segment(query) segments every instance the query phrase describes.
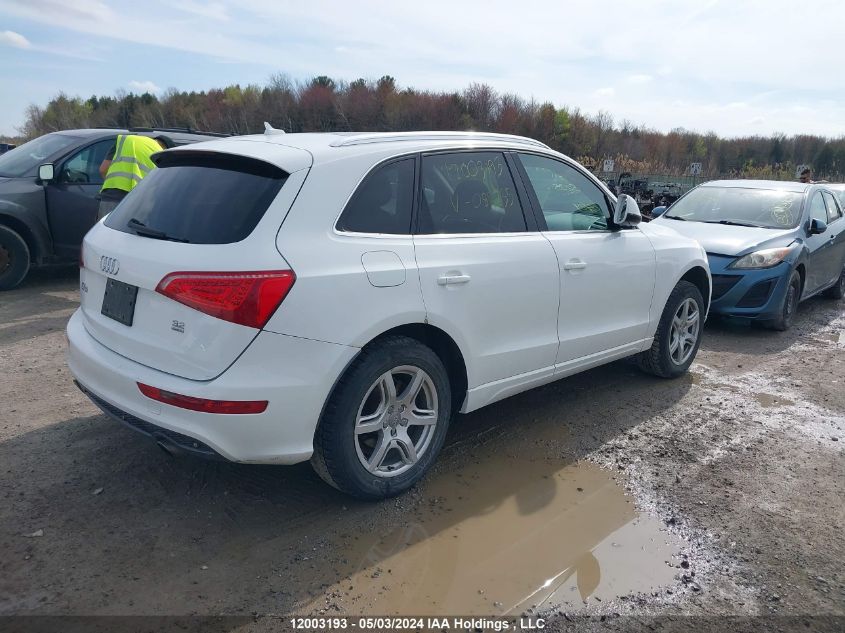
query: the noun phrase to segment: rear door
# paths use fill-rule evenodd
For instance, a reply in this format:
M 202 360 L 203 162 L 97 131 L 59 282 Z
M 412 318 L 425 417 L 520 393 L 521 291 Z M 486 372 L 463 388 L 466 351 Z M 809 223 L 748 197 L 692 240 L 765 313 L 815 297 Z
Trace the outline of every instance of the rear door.
M 159 370 L 190 379 L 208 380 L 222 373 L 247 347 L 263 327 L 245 315 L 244 308 L 256 305 L 266 318 L 279 305 L 265 300 L 291 280 L 289 266 L 276 249 L 275 236 L 307 173 L 311 155 L 299 150 L 250 142 L 248 154 L 271 157 L 275 164 L 251 157 L 205 151 L 173 150 L 161 154 L 158 165 L 103 223 L 95 226 L 85 239 L 81 277 L 82 308 L 86 330 L 100 343 L 125 357 Z M 230 150 L 245 146 L 243 142 L 232 140 L 220 143 Z M 292 170 L 291 174 L 277 166 L 280 161 Z
M 76 257 L 84 236 L 97 221 L 98 195 L 103 182 L 99 172 L 99 166 L 114 143 L 114 136 L 86 146 L 70 156 L 57 166 L 56 179 L 46 187 L 48 217 L 56 255 L 63 257 Z
M 656 270 L 654 250 L 648 238 L 638 229 L 609 230 L 610 201 L 601 188 L 577 168 L 561 160 L 533 154 L 521 153 L 519 157 L 525 177 L 530 184 L 533 205 L 541 210 L 540 218 L 545 224 L 544 234 L 554 247 L 560 268 L 559 347 L 556 364 L 561 365 L 585 357 L 641 341 L 647 337 Z
M 557 350 L 558 270 L 554 251 L 533 224 L 527 222 L 513 176 L 504 155 L 497 151 L 475 151 L 424 155 L 421 160 L 421 186 L 418 223 L 414 244 L 423 297 L 429 322 L 455 336 L 468 356 L 469 388 L 544 369 L 551 374 Z
M 826 191 L 823 194 L 826 203 L 828 215 L 828 224 L 830 256 L 830 281 L 837 280 L 845 265 L 845 225 L 845 220 L 843 220 L 843 209 L 834 195 Z

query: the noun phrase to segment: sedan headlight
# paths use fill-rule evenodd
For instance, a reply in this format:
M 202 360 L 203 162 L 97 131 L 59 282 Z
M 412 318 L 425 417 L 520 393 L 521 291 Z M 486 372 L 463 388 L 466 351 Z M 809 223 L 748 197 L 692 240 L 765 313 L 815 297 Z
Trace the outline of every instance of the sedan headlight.
M 760 250 L 748 254 L 740 258 L 731 264 L 729 268 L 740 269 L 761 269 L 770 268 L 782 262 L 789 254 L 792 249 L 789 247 L 781 247 Z

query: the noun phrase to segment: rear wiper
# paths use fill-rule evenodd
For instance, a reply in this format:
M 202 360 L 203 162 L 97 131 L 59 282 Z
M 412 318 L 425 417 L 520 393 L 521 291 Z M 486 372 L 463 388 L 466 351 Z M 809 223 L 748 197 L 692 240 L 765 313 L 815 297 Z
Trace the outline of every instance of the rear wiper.
M 663 217 L 676 220 L 685 221 L 686 221 L 686 218 L 680 217 L 682 216 L 670 215 L 665 214 L 661 217 Z
M 137 235 L 168 241 L 180 242 L 185 243 L 189 243 L 189 240 L 168 235 L 168 234 L 162 231 L 148 227 L 142 222 L 135 218 L 131 218 L 127 223 L 127 225 L 134 230 Z
M 748 227 L 761 228 L 761 225 L 749 223 L 740 222 L 732 220 L 720 220 L 716 221 L 704 221 L 704 223 L 716 223 L 725 225 L 738 226 Z

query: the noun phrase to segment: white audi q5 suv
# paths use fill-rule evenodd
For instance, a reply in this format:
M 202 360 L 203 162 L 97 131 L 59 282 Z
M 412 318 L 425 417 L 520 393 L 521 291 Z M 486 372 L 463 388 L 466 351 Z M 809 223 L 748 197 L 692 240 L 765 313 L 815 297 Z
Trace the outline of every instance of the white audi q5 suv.
M 156 154 L 157 168 L 85 238 L 80 273 L 81 306 L 68 323 L 69 366 L 80 388 L 109 415 L 150 436 L 167 450 L 248 463 L 290 464 L 310 459 L 327 483 L 360 498 L 382 498 L 402 492 L 419 480 L 436 459 L 455 411 L 470 412 L 508 396 L 629 355 L 647 371 L 667 378 L 686 372 L 699 347 L 711 289 L 707 258 L 700 245 L 664 226 L 642 225 L 635 201 L 624 195 L 617 200 L 599 180 L 572 160 L 529 138 L 479 133 L 283 134 L 269 128 L 266 134 L 201 143 Z

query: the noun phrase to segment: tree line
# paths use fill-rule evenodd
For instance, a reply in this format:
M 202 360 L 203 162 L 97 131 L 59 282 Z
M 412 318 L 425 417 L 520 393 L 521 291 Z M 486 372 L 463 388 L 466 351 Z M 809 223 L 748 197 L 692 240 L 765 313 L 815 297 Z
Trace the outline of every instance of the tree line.
M 811 135 L 782 135 L 723 138 L 711 132 L 703 134 L 677 128 L 664 133 L 624 120 L 617 121 L 608 113 L 588 114 L 575 107 L 563 107 L 496 91 L 486 84 L 474 83 L 461 91 L 447 92 L 400 88 L 393 77 L 345 82 L 321 75 L 305 82 L 294 82 L 283 75 L 274 75 L 266 85 L 236 85 L 196 92 L 171 89 L 160 95 L 118 92 L 115 96 L 70 97 L 60 92 L 46 106 L 30 105 L 20 132 L 24 141 L 49 132 L 82 127 L 188 127 L 192 129 L 237 134 L 261 133 L 264 121 L 288 132 L 451 130 L 493 131 L 533 137 L 597 170 L 603 159 L 614 158 L 616 171 L 649 174 L 685 175 L 691 163 L 701 162 L 703 176 L 794 178 L 797 165 L 812 165 L 816 176 L 841 181 L 845 175 L 845 137 L 834 139 Z

